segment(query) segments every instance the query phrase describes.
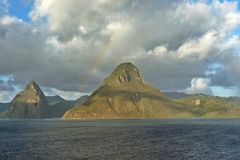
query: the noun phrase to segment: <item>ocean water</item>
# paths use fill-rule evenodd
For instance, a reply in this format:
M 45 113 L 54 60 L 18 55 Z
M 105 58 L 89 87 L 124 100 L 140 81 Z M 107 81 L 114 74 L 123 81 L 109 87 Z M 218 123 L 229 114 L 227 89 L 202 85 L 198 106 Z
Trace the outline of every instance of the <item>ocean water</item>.
M 69 121 L 59 120 L 0 120 L 0 160 L 89 160 L 87 159 L 100 160 L 102 159 L 117 160 L 131 159 L 136 160 L 146 160 L 150 159 L 159 160 L 209 160 L 240 160 L 240 119 L 216 119 L 212 120 L 206 119 L 172 119 L 170 120 L 78 120 Z

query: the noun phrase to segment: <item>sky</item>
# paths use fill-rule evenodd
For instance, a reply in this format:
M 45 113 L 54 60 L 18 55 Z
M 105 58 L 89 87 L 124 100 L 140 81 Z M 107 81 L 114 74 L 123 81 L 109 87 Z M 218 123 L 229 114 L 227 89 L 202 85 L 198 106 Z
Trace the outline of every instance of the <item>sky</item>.
M 36 81 L 44 91 L 46 95 L 60 95 L 67 99 L 76 99 L 82 95 L 91 93 L 98 87 L 103 79 L 119 64 L 123 62 L 132 62 L 139 68 L 145 82 L 163 91 L 175 91 L 189 93 L 200 93 L 218 96 L 240 96 L 240 2 L 236 0 L 133 0 L 114 1 L 110 0 L 31 0 L 0 0 L 0 102 L 8 102 L 32 80 Z

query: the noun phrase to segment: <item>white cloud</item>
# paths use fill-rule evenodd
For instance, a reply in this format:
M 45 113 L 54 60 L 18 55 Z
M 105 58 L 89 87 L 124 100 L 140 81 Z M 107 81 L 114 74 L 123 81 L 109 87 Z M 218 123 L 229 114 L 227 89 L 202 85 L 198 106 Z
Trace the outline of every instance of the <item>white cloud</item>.
M 5 102 L 9 102 L 15 97 L 18 92 L 16 91 L 1 91 L 0 94 L 0 102 L 7 103 Z
M 161 57 L 167 54 L 168 53 L 168 49 L 164 46 L 160 45 L 162 46 L 159 46 L 155 48 L 153 49 L 155 50 L 152 50 L 148 51 L 148 55 L 150 55 L 161 56 Z
M 128 24 L 124 24 L 124 22 L 112 22 L 108 24 L 107 23 L 106 29 L 105 29 L 102 31 L 103 35 L 107 35 L 118 34 L 122 34 L 119 32 L 125 32 L 128 28 L 129 27 Z
M 211 53 L 211 49 L 216 46 L 213 44 L 216 43 L 217 38 L 217 34 L 216 31 L 213 30 L 208 32 L 201 37 L 197 39 L 193 39 L 188 41 L 178 48 L 177 55 L 178 53 L 179 58 L 183 58 L 187 57 L 196 56 L 197 59 L 202 59 L 209 55 Z
M 223 43 L 219 45 L 220 50 L 225 51 L 229 50 L 230 49 L 238 49 L 240 46 L 240 36 L 238 35 L 234 35 L 232 36 L 228 39 L 223 42 Z
M 52 96 L 59 95 L 65 99 L 68 100 L 75 100 L 79 98 L 84 95 L 89 95 L 89 93 L 74 92 L 70 91 L 62 91 L 57 89 L 51 88 L 43 88 L 43 90 L 46 96 Z
M 188 94 L 199 94 L 199 93 L 203 94 L 212 95 L 213 93 L 210 87 L 211 79 L 205 78 L 193 78 L 191 81 L 191 87 L 187 88 L 185 92 Z
M 18 19 L 15 17 L 11 17 L 7 15 L 6 15 L 0 18 L 0 24 L 3 25 L 7 26 L 15 23 L 22 23 L 23 21 L 19 19 Z
M 79 30 L 84 34 L 87 34 L 87 31 L 85 27 L 83 26 L 79 26 Z
M 212 16 L 211 11 L 212 8 L 208 4 L 199 2 L 195 3 L 190 2 L 183 5 L 179 5 L 179 6 L 176 11 L 176 17 L 178 17 L 180 22 L 180 24 L 188 23 L 190 25 L 195 26 L 195 24 L 199 24 L 200 26 L 199 25 L 200 29 L 202 27 L 206 28 L 205 24 L 208 23 L 209 25 L 213 25 L 214 24 L 210 21 L 213 17 L 214 20 L 213 14 Z
M 131 61 L 135 63 L 140 69 L 146 81 L 151 84 L 161 89 L 182 90 L 186 88 L 194 77 L 204 77 L 209 76 L 212 80 L 212 85 L 231 85 L 240 86 L 240 80 L 238 66 L 240 59 L 237 55 L 236 52 L 239 47 L 239 36 L 233 32 L 239 25 L 239 18 L 240 14 L 237 10 L 237 3 L 228 1 L 221 2 L 214 0 L 211 4 L 204 1 L 177 1 L 173 0 L 165 1 L 154 0 L 152 1 L 126 0 L 119 1 L 105 0 L 94 0 L 90 1 L 82 0 L 36 0 L 33 8 L 30 14 L 32 20 L 31 23 L 26 24 L 18 19 L 10 16 L 1 16 L 0 19 L 0 74 L 12 74 L 16 84 L 25 85 L 28 81 L 33 80 L 39 81 L 42 86 L 56 89 L 61 91 L 89 93 L 95 89 L 103 78 L 108 75 L 115 66 L 122 62 Z M 224 66 L 216 75 L 211 74 L 205 75 L 208 65 L 214 63 L 218 63 Z M 216 81 L 216 77 L 220 76 L 223 77 L 228 74 L 232 75 L 227 84 L 222 81 Z
M 116 17 L 121 17 L 121 14 L 114 10 L 123 7 L 127 2 L 127 0 L 116 2 L 111 1 L 107 0 L 100 0 L 102 1 L 96 0 L 89 1 L 81 0 L 67 0 L 69 1 L 61 0 L 51 0 L 53 1 L 45 0 L 36 0 L 34 10 L 30 13 L 30 17 L 35 21 L 41 20 L 43 17 L 47 17 L 50 31 L 58 34 L 62 40 L 69 40 L 75 36 L 79 36 L 79 27 L 81 32 L 82 32 L 81 28 L 87 28 L 90 33 L 95 32 L 103 27 L 110 20 L 111 20 L 113 16 L 115 20 Z

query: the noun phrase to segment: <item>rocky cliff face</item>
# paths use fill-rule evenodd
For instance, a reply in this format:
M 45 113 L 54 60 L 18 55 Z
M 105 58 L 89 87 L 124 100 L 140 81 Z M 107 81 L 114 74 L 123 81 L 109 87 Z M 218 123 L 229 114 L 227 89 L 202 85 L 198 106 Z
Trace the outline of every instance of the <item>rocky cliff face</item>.
M 26 87 L 23 91 L 16 95 L 16 96 L 11 102 L 5 115 L 5 117 L 10 118 L 44 118 L 49 117 L 50 113 L 49 112 L 49 107 L 48 102 L 44 94 L 36 82 L 32 81 L 26 86 Z
M 140 74 L 138 68 L 131 63 L 123 63 L 118 66 L 112 73 L 111 75 L 104 80 L 99 88 L 94 92 L 92 94 L 83 105 L 79 105 L 68 111 L 64 114 L 63 118 L 124 118 L 158 118 L 181 117 L 191 117 L 193 113 L 183 109 L 183 105 L 171 100 L 166 97 L 158 90 L 144 83 L 143 79 Z
M 131 63 L 122 63 L 114 70 L 110 76 L 103 80 L 102 86 L 115 87 L 120 87 L 131 82 L 133 82 L 144 83 L 144 82 L 140 75 L 138 68 Z

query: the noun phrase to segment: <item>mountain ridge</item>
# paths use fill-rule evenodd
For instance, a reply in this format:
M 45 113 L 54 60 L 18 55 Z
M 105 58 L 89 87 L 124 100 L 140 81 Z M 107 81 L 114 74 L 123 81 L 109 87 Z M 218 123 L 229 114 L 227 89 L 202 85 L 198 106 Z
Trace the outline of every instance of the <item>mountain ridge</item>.
M 133 63 L 122 63 L 115 68 L 110 75 L 105 78 L 97 89 L 89 96 L 84 96 L 74 101 L 66 100 L 60 96 L 45 96 L 43 92 L 36 82 L 32 81 L 26 85 L 25 89 L 16 95 L 14 99 L 9 104 L 7 103 L 0 104 L 0 111 L 4 111 L 7 107 L 7 111 L 0 113 L 0 116 L 6 118 L 58 118 L 62 117 L 64 119 L 119 119 L 142 118 L 213 118 L 240 118 L 240 97 L 221 97 L 198 94 L 188 95 L 184 93 L 174 92 L 163 92 L 145 83 L 143 78 L 140 73 L 138 68 Z
M 168 98 L 159 90 L 152 87 L 146 84 L 141 76 L 137 67 L 131 63 L 123 63 L 118 65 L 108 77 L 104 79 L 99 88 L 95 91 L 94 91 L 83 105 L 76 106 L 64 114 L 63 118 L 95 118 L 99 119 L 104 118 L 146 118 L 173 117 L 174 112 L 179 112 L 179 117 L 187 117 L 193 114 L 189 111 L 185 110 L 184 111 L 181 103 L 175 102 Z

